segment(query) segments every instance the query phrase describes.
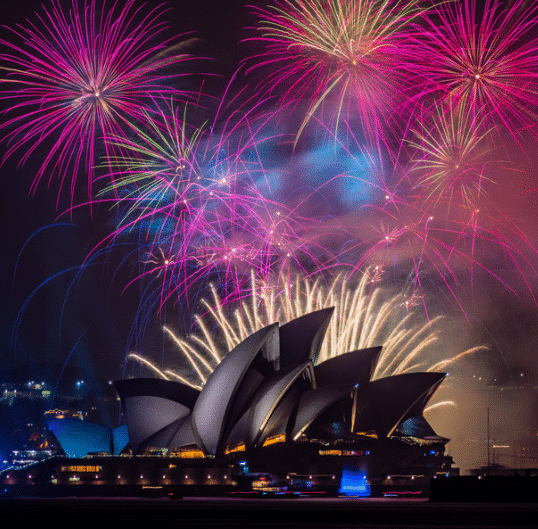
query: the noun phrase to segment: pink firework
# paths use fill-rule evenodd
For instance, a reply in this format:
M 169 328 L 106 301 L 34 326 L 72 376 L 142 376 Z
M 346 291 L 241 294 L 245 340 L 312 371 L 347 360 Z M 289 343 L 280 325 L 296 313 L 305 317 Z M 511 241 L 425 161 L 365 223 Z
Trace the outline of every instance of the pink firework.
M 259 62 L 250 69 L 263 68 L 271 72 L 262 83 L 262 87 L 270 93 L 279 94 L 282 103 L 292 106 L 306 104 L 306 114 L 299 127 L 297 138 L 315 113 L 326 123 L 331 120 L 338 127 L 341 117 L 357 118 L 365 140 L 374 145 L 384 144 L 388 123 L 394 125 L 399 110 L 407 96 L 400 88 L 403 84 L 403 64 L 408 60 L 407 49 L 414 29 L 410 22 L 422 16 L 424 12 L 417 1 L 399 2 L 384 0 L 282 0 L 273 7 L 256 9 L 261 35 L 258 39 L 266 45 L 266 51 L 256 58 Z
M 536 303 L 533 284 L 537 276 L 536 257 L 538 253 L 530 236 L 533 227 L 513 218 L 514 206 L 508 207 L 507 193 L 518 202 L 523 174 L 511 165 L 499 159 L 500 152 L 489 142 L 488 129 L 470 113 L 465 113 L 461 107 L 451 109 L 444 106 L 426 113 L 423 120 L 411 130 L 406 143 L 414 152 L 401 152 L 402 162 L 382 172 L 383 179 L 374 180 L 372 172 L 364 173 L 371 178 L 370 185 L 378 187 L 367 203 L 349 210 L 339 217 L 341 232 L 332 234 L 333 240 L 347 236 L 346 244 L 340 246 L 337 260 L 343 266 L 347 265 L 354 273 L 368 266 L 387 271 L 405 285 L 406 291 L 413 303 L 422 303 L 428 313 L 428 299 L 434 285 L 466 313 L 466 306 L 463 297 L 493 280 L 514 294 L 526 291 Z M 361 146 L 350 142 L 346 151 L 351 154 Z
M 294 210 L 279 203 L 258 151 L 273 138 L 262 135 L 266 119 L 261 114 L 251 123 L 249 114 L 241 112 L 237 123 L 234 116 L 227 121 L 228 130 L 218 133 L 213 126 L 211 134 L 207 129 L 189 127 L 185 121 L 185 114 L 171 104 L 158 114 L 147 115 L 146 124 L 128 139 L 121 137 L 108 139 L 123 155 L 109 158 L 113 182 L 100 197 L 116 204 L 122 214 L 116 230 L 103 244 L 115 243 L 138 244 L 143 266 L 136 271 L 132 281 L 145 281 L 158 288 L 160 307 L 170 299 L 181 299 L 199 287 L 200 281 L 217 276 L 221 285 L 239 294 L 243 284 L 248 283 L 251 269 L 262 275 L 272 273 L 275 267 L 318 268 L 325 265 L 319 254 L 328 255 L 319 240 L 326 236 L 309 229 L 316 223 L 300 217 Z
M 517 138 L 522 130 L 535 129 L 537 119 L 536 108 L 538 101 L 538 39 L 536 35 L 538 20 L 538 4 L 534 1 L 517 0 L 509 3 L 498 0 L 487 0 L 483 3 L 474 0 L 445 2 L 435 9 L 435 13 L 421 29 L 422 33 L 416 44 L 412 70 L 408 73 L 414 84 L 420 74 L 420 84 L 424 87 L 423 96 L 455 106 L 461 106 L 488 127 L 493 125 L 506 128 L 513 137 Z
M 114 3 L 109 8 L 105 0 L 72 0 L 70 11 L 63 11 L 59 0 L 51 0 L 51 5 L 33 20 L 9 29 L 11 40 L 0 39 L 3 49 L 0 58 L 8 75 L 2 81 L 1 97 L 11 103 L 6 113 L 15 115 L 2 124 L 9 147 L 3 159 L 22 151 L 21 164 L 25 163 L 38 149 L 46 152 L 31 188 L 33 192 L 46 174 L 50 180 L 56 175 L 60 181 L 58 199 L 64 186 L 69 185 L 72 198 L 80 169 L 88 173 L 88 197 L 92 196 L 96 155 L 100 149 L 106 149 L 103 138 L 122 135 L 152 106 L 152 100 L 164 94 L 187 94 L 167 87 L 166 82 L 172 74 L 166 74 L 166 67 L 184 61 L 188 56 L 178 53 L 178 46 L 160 38 L 166 27 L 161 19 L 164 11 L 160 6 L 147 11 L 135 6 L 135 0 Z
M 439 205 L 446 203 L 449 209 L 453 204 L 470 209 L 478 209 L 488 188 L 495 184 L 487 175 L 489 167 L 494 164 L 494 150 L 488 141 L 492 131 L 484 126 L 485 116 L 477 118 L 460 106 L 456 108 L 438 108 L 430 109 L 430 114 L 419 120 L 420 128 L 410 130 L 412 136 L 407 142 L 409 146 L 415 149 L 412 160 L 413 166 L 409 173 L 415 182 L 415 193 L 423 211 L 434 211 Z
M 375 266 L 395 277 L 405 277 L 406 290 L 410 300 L 423 305 L 425 312 L 429 313 L 428 300 L 433 287 L 437 297 L 441 291 L 466 314 L 466 304 L 463 300 L 463 294 L 472 296 L 478 285 L 494 282 L 516 295 L 520 293 L 520 287 L 528 292 L 533 301 L 537 302 L 530 278 L 536 278 L 538 271 L 535 265 L 537 252 L 522 229 L 496 207 L 471 210 L 465 207 L 452 206 L 449 216 L 444 208 L 437 208 L 435 216 L 420 209 L 413 204 L 392 202 L 381 208 L 375 208 L 375 220 L 361 231 L 357 249 L 361 251 L 359 259 L 352 259 L 356 249 L 350 246 L 348 250 L 349 255 L 341 255 L 341 261 L 348 260 L 354 271 L 359 271 L 366 265 Z

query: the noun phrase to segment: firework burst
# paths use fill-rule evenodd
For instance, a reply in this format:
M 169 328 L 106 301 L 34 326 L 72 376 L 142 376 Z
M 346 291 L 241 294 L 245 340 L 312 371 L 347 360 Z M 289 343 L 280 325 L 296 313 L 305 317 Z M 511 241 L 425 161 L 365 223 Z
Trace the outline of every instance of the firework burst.
M 193 129 L 185 124 L 185 113 L 171 104 L 160 112 L 159 119 L 148 115 L 145 129 L 139 129 L 133 139 L 113 138 L 113 147 L 126 154 L 106 160 L 113 170 L 111 178 L 115 182 L 103 191 L 102 200 L 111 200 L 122 213 L 117 229 L 105 242 L 134 239 L 141 248 L 143 268 L 134 280 L 160 278 L 160 307 L 174 294 L 182 298 L 201 281 L 218 274 L 220 284 L 239 291 L 243 283 L 248 283 L 248 269 L 254 269 L 263 274 L 271 273 L 275 265 L 279 268 L 287 266 L 302 268 L 305 261 L 312 267 L 323 267 L 325 263 L 315 256 L 316 236 L 308 233 L 314 223 L 297 215 L 294 210 L 283 206 L 272 198 L 271 182 L 257 153 L 265 139 L 243 113 L 242 125 L 234 124 L 228 132 L 206 134 L 205 128 Z
M 91 199 L 97 151 L 106 147 L 101 138 L 121 135 L 150 109 L 154 99 L 165 93 L 188 94 L 165 86 L 170 74 L 166 74 L 165 66 L 176 65 L 188 58 L 185 54 L 177 55 L 177 46 L 160 38 L 167 25 L 162 21 L 163 10 L 160 6 L 145 13 L 130 0 L 124 3 L 114 2 L 110 9 L 104 0 L 72 0 L 70 11 L 63 11 L 58 0 L 51 0 L 51 6 L 36 16 L 36 20 L 9 30 L 14 37 L 12 41 L 0 40 L 4 49 L 0 57 L 8 76 L 2 80 L 2 98 L 12 103 L 6 112 L 17 114 L 2 124 L 9 147 L 4 159 L 25 149 L 21 164 L 39 149 L 45 149 L 47 153 L 42 160 L 32 185 L 33 192 L 43 177 L 57 175 L 60 181 L 60 194 L 63 187 L 69 185 L 72 197 L 80 168 L 88 172 L 88 195 Z
M 276 93 L 281 92 L 281 103 L 293 106 L 304 100 L 308 101 L 306 114 L 297 133 L 298 137 L 316 112 L 325 117 L 334 115 L 337 129 L 341 116 L 358 116 L 364 136 L 375 145 L 379 145 L 386 123 L 392 120 L 405 97 L 400 88 L 403 63 L 412 27 L 409 22 L 423 14 L 418 1 L 400 3 L 384 0 L 367 1 L 327 0 L 283 0 L 273 7 L 256 10 L 259 19 L 260 39 L 268 48 L 253 68 L 272 67 L 276 70 L 263 81 L 263 89 Z
M 439 108 L 428 118 L 421 120 L 421 130 L 411 130 L 412 138 L 407 143 L 417 151 L 417 158 L 412 161 L 413 165 L 411 172 L 417 172 L 418 177 L 411 178 L 417 182 L 416 187 L 419 191 L 419 199 L 424 209 L 432 211 L 440 204 L 446 204 L 449 209 L 453 201 L 459 206 L 475 210 L 480 208 L 480 199 L 485 195 L 484 184 L 494 182 L 485 173 L 486 168 L 493 163 L 492 156 L 493 149 L 488 143 L 488 138 L 491 132 L 483 127 L 484 117 L 477 121 L 465 108 L 461 106 L 455 109 Z
M 168 326 L 164 330 L 172 340 L 186 362 L 191 379 L 184 373 L 178 376 L 196 386 L 202 386 L 209 375 L 227 353 L 252 333 L 275 321 L 282 324 L 319 309 L 335 306 L 335 312 L 330 322 L 317 362 L 354 350 L 383 345 L 383 349 L 374 374 L 374 378 L 422 370 L 434 371 L 445 368 L 453 362 L 467 355 L 487 349 L 483 347 L 471 348 L 452 357 L 443 358 L 436 329 L 441 321 L 441 317 L 420 324 L 411 301 L 403 294 L 392 295 L 378 284 L 380 277 L 380 270 L 372 269 L 361 276 L 359 284 L 354 284 L 341 273 L 328 282 L 324 278 L 312 279 L 298 278 L 292 281 L 282 276 L 280 281 L 268 283 L 251 275 L 250 296 L 246 296 L 232 312 L 228 303 L 220 297 L 216 289 L 212 286 L 210 299 L 202 301 L 204 314 L 195 319 L 196 333 L 185 339 L 177 337 Z M 148 362 L 143 356 L 133 353 L 127 358 L 139 362 Z M 154 371 L 161 376 L 161 372 L 170 377 L 174 371 L 163 372 L 152 364 Z
M 424 88 L 423 96 L 432 96 L 435 100 L 462 107 L 464 112 L 477 116 L 488 129 L 493 124 L 506 128 L 516 138 L 522 130 L 535 129 L 536 119 L 535 109 L 538 102 L 538 41 L 536 37 L 537 3 L 518 0 L 507 3 L 496 0 L 487 0 L 483 2 L 458 0 L 441 4 L 435 10 L 435 16 L 429 17 L 416 44 L 416 53 L 412 74 L 414 79 L 418 72 L 422 78 L 420 82 Z

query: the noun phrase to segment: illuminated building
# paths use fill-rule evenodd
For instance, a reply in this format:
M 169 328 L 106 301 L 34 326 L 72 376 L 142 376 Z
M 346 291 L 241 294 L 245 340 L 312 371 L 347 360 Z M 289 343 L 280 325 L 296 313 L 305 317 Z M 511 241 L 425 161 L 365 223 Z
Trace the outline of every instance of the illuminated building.
M 387 474 L 404 475 L 417 482 L 427 480 L 439 472 L 450 472 L 451 459 L 444 456 L 444 446 L 449 439 L 438 436 L 422 415 L 425 406 L 444 378 L 444 373 L 409 373 L 371 380 L 382 347 L 374 347 L 346 353 L 317 364 L 315 363 L 333 309 L 323 309 L 298 318 L 284 325 L 272 324 L 252 334 L 232 350 L 217 367 L 201 390 L 174 381 L 147 378 L 127 379 L 115 383 L 122 403 L 128 436 L 116 435 L 126 430 L 114 430 L 78 420 L 52 419 L 49 425 L 68 456 L 82 456 L 94 452 L 118 454 L 127 446 L 132 459 L 153 455 L 159 466 L 171 460 L 179 475 L 195 475 L 194 468 L 218 469 L 222 473 L 246 460 L 252 472 L 266 472 L 289 479 L 290 474 L 311 476 L 310 485 L 325 476 L 336 492 L 343 478 L 345 491 L 354 489 L 349 483 L 350 476 L 360 475 L 372 481 L 372 490 L 387 482 Z

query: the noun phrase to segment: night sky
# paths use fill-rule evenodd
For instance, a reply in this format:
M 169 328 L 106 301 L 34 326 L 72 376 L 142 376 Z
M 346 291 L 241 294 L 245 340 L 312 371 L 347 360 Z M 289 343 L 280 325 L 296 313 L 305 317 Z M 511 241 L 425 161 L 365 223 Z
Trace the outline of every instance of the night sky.
M 77 271 L 92 248 L 109 232 L 112 221 L 108 207 L 78 208 L 70 214 L 64 213 L 70 204 L 64 195 L 57 204 L 57 181 L 41 182 L 35 193 L 30 193 L 30 185 L 40 162 L 36 152 L 24 166 L 19 167 L 17 154 L 9 158 L 0 169 L 1 223 L 2 251 L 1 255 L 0 370 L 7 372 L 15 368 L 36 379 L 45 374 L 54 382 L 70 369 L 90 383 L 98 384 L 97 379 L 114 380 L 125 376 L 125 356 L 133 340 L 133 329 L 141 291 L 134 286 L 124 290 L 129 274 L 118 267 L 118 256 L 105 257 L 77 278 Z M 487 344 L 490 351 L 469 357 L 455 365 L 447 382 L 446 398 L 454 400 L 457 405 L 428 418 L 439 434 L 454 439 L 448 446 L 458 465 L 467 468 L 483 462 L 486 409 L 490 406 L 498 438 L 508 438 L 515 427 L 537 436 L 538 366 L 536 347 L 538 336 L 538 310 L 529 291 L 538 296 L 537 275 L 526 272 L 527 285 L 499 254 L 491 254 L 486 263 L 509 282 L 509 289 L 476 270 L 472 290 L 469 285 L 458 291 L 458 299 L 465 308 L 466 318 L 440 284 L 435 284 L 438 294 L 435 310 L 445 310 L 446 322 L 442 333 L 448 356 L 466 347 Z M 238 43 L 248 32 L 245 27 L 255 25 L 243 1 L 170 0 L 171 10 L 166 17 L 174 31 L 179 34 L 191 31 L 200 39 L 193 52 L 214 59 L 201 67 L 221 77 L 208 77 L 206 89 L 217 93 L 240 62 L 251 50 L 248 45 Z M 502 201 L 505 210 L 527 235 L 530 247 L 538 245 L 537 173 L 538 149 L 536 140 L 524 138 L 527 160 L 518 159 L 508 177 L 499 179 L 492 202 Z M 9 26 L 21 23 L 37 9 L 42 2 L 23 0 L 2 7 L 2 24 Z M 152 347 L 150 354 L 157 363 L 169 355 L 159 331 L 162 315 L 150 322 L 144 341 Z M 359 222 L 351 212 L 353 205 L 342 202 L 333 214 L 342 224 Z M 316 154 L 304 152 L 295 170 L 300 171 L 311 166 Z M 360 218 L 365 225 L 358 231 L 368 233 L 368 223 L 376 224 L 374 214 Z M 528 266 L 538 268 L 538 255 L 530 249 Z M 188 329 L 188 311 L 178 309 L 177 319 L 183 318 Z M 509 393 L 508 387 L 526 387 L 523 391 Z M 36 288 L 50 277 L 50 282 L 35 293 Z M 504 154 L 509 157 L 510 143 L 508 139 Z M 9 108 L 10 100 L 3 100 L 2 107 Z

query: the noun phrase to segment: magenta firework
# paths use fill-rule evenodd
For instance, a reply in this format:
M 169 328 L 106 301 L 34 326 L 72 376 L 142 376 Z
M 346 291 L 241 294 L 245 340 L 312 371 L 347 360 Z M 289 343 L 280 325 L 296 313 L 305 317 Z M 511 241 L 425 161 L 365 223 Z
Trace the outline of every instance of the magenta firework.
M 32 185 L 34 191 L 42 179 L 59 178 L 60 188 L 68 187 L 71 196 L 82 169 L 88 176 L 88 195 L 91 199 L 97 155 L 110 152 L 102 138 L 123 135 L 151 106 L 152 99 L 170 93 L 186 95 L 186 91 L 168 88 L 166 82 L 171 76 L 178 77 L 182 71 L 181 62 L 187 59 L 186 54 L 179 54 L 178 43 L 162 39 L 167 23 L 163 19 L 164 9 L 160 6 L 150 9 L 135 5 L 134 0 L 123 2 L 99 0 L 73 0 L 69 3 L 51 0 L 33 20 L 8 30 L 11 36 L 0 41 L 3 48 L 0 58 L 8 75 L 2 80 L 2 97 L 10 102 L 3 128 L 5 132 L 4 140 L 9 144 L 5 157 L 21 152 L 21 164 L 39 151 L 40 163 Z
M 434 210 L 441 204 L 445 204 L 448 209 L 453 206 L 474 210 L 479 209 L 488 187 L 492 185 L 492 178 L 488 171 L 489 167 L 493 165 L 495 160 L 494 143 L 488 140 L 493 132 L 493 125 L 486 129 L 487 115 L 475 116 L 463 106 L 452 107 L 439 105 L 425 113 L 416 126 L 412 128 L 408 144 L 414 151 L 409 172 L 412 179 L 415 183 L 415 195 L 425 212 Z
M 536 36 L 538 7 L 536 3 L 519 0 L 508 2 L 497 0 L 487 0 L 483 2 L 471 1 L 440 2 L 431 17 L 425 17 L 416 44 L 410 74 L 414 78 L 419 74 L 419 82 L 424 88 L 423 95 L 432 101 L 463 107 L 465 111 L 477 116 L 487 128 L 494 125 L 507 129 L 512 136 L 518 137 L 523 129 L 535 131 L 537 118 L 536 109 L 538 102 L 538 40 Z
M 408 44 L 414 31 L 412 21 L 424 15 L 419 1 L 398 2 L 383 0 L 359 0 L 351 2 L 346 0 L 281 0 L 265 9 L 260 8 L 255 11 L 259 17 L 260 41 L 266 44 L 266 50 L 258 57 L 252 69 L 257 71 L 262 67 L 271 72 L 262 83 L 262 87 L 272 93 L 279 94 L 281 104 L 300 106 L 306 101 L 306 111 L 296 135 L 300 135 L 314 114 L 321 116 L 323 121 L 335 123 L 336 130 L 342 118 L 358 120 L 365 140 L 374 145 L 383 144 L 388 124 L 394 126 L 400 107 L 408 98 L 401 88 L 404 84 L 403 67 L 408 61 Z
M 172 296 L 183 297 L 204 278 L 218 276 L 223 287 L 229 287 L 234 295 L 240 295 L 240 288 L 249 282 L 249 270 L 256 269 L 263 275 L 274 272 L 274 268 L 317 269 L 325 265 L 317 250 L 319 234 L 314 236 L 316 222 L 300 217 L 294 209 L 284 205 L 275 198 L 277 191 L 270 172 L 265 169 L 259 151 L 276 138 L 264 136 L 263 125 L 270 116 L 257 115 L 250 122 L 250 112 L 240 112 L 238 120 L 233 116 L 227 120 L 228 129 L 217 132 L 215 127 L 194 128 L 187 124 L 188 110 L 169 103 L 158 114 L 146 115 L 146 122 L 128 139 L 121 137 L 108 138 L 113 147 L 122 152 L 121 156 L 109 157 L 106 163 L 112 168 L 112 184 L 100 195 L 103 200 L 113 200 L 122 214 L 116 230 L 106 242 L 137 241 L 142 255 L 141 268 L 134 280 L 146 279 L 158 286 L 161 306 Z
M 423 303 L 433 284 L 462 309 L 465 287 L 486 276 L 516 292 L 522 286 L 535 298 L 530 278 L 538 275 L 536 243 L 523 223 L 514 222 L 507 198 L 533 190 L 522 165 L 514 167 L 508 143 L 536 142 L 535 136 L 519 133 L 535 126 L 538 100 L 538 45 L 531 31 L 537 27 L 536 2 L 466 1 L 340 0 L 268 0 L 266 7 L 253 7 L 257 33 L 247 45 L 263 48 L 237 61 L 217 93 L 216 82 L 211 87 L 213 98 L 190 100 L 184 63 L 189 57 L 165 39 L 164 8 L 147 9 L 130 0 L 124 5 L 96 0 L 53 0 L 35 21 L 11 30 L 0 59 L 8 66 L 2 86 L 4 99 L 14 101 L 4 126 L 8 157 L 22 153 L 21 164 L 33 155 L 42 161 L 32 187 L 58 176 L 61 188 L 73 193 L 83 170 L 87 172 L 89 200 L 114 205 L 114 225 L 89 257 L 94 263 L 103 252 L 128 249 L 120 264 L 132 266 L 127 284 L 140 286 L 144 308 L 168 307 L 170 302 L 191 303 L 212 281 L 224 302 L 248 295 L 251 272 L 261 278 L 326 275 L 340 269 L 360 274 L 366 266 L 405 284 L 413 301 Z

